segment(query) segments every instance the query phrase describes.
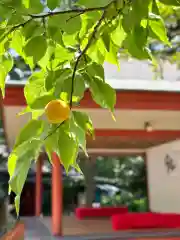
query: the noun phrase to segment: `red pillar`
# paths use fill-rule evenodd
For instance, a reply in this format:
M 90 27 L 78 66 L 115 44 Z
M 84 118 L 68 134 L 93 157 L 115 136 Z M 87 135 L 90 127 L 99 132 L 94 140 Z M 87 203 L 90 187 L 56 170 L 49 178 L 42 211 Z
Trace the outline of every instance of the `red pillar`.
M 62 236 L 62 217 L 63 213 L 62 198 L 62 191 L 63 193 L 62 184 L 62 168 L 61 166 L 59 157 L 54 153 L 53 154 L 52 176 L 52 231 L 53 235 L 58 236 Z
M 36 198 L 35 203 L 35 214 L 36 216 L 40 216 L 42 212 L 42 171 L 43 159 L 41 155 L 40 155 L 37 161 L 36 166 L 36 191 L 35 200 Z

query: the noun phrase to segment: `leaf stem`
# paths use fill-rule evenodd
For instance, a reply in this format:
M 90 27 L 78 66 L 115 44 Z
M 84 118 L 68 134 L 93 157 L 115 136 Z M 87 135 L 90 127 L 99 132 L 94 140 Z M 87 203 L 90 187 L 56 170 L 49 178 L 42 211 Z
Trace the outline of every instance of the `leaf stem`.
M 48 134 L 44 139 L 44 141 L 49 137 L 53 135 L 60 127 L 60 126 L 64 124 L 65 121 L 63 121 L 63 122 L 57 125 L 55 129 L 53 129 L 53 131 Z

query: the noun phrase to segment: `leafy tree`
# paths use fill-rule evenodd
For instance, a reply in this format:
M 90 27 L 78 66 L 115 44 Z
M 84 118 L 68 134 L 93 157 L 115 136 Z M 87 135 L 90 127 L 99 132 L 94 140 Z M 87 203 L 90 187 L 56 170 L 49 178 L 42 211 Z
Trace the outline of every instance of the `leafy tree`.
M 164 19 L 167 30 L 167 34 L 170 42 L 171 42 L 171 46 L 170 48 L 156 39 L 152 39 L 149 46 L 156 58 L 158 63 L 158 66 L 154 69 L 158 71 L 160 75 L 162 79 L 163 77 L 163 65 L 164 61 L 170 61 L 168 62 L 177 64 L 177 67 L 179 70 L 180 66 L 180 7 L 176 7 L 162 4 L 159 4 L 159 9 L 154 10 L 158 13 L 160 12 L 160 13 L 163 18 Z M 166 1 L 161 1 L 164 2 Z
M 79 146 L 86 152 L 86 132 L 93 136 L 93 128 L 91 120 L 87 114 L 73 110 L 73 106 L 77 105 L 83 97 L 87 87 L 89 88 L 93 99 L 98 105 L 109 110 L 113 113 L 116 100 L 115 91 L 105 82 L 103 64 L 105 60 L 119 67 L 119 50 L 121 49 L 130 56 L 140 60 L 149 60 L 155 65 L 156 61 L 149 46 L 153 39 L 160 41 L 166 46 L 170 46 L 166 28 L 162 18 L 160 8 L 161 4 L 165 4 L 168 8 L 180 6 L 179 0 L 95 0 L 81 0 L 73 1 L 49 0 L 45 1 L 35 0 L 0 0 L 0 51 L 1 55 L 0 62 L 0 85 L 3 97 L 5 93 L 5 80 L 8 73 L 13 67 L 12 49 L 21 57 L 30 68 L 32 72 L 24 88 L 24 93 L 28 107 L 21 114 L 28 112 L 32 113 L 32 118 L 20 132 L 8 161 L 8 169 L 10 176 L 9 184 L 10 190 L 16 194 L 15 202 L 18 213 L 21 193 L 32 159 L 36 159 L 44 146 L 51 160 L 51 152 L 56 152 L 67 170 L 72 166 L 78 167 L 76 161 Z M 71 110 L 70 117 L 59 124 L 51 124 L 47 121 L 38 119 L 44 114 L 45 106 L 51 101 L 59 98 L 67 103 Z M 35 71 L 38 65 L 39 71 Z
M 120 187 L 121 188 L 126 190 L 132 193 L 132 194 L 136 194 L 138 193 L 139 195 L 146 196 L 146 171 L 144 161 L 141 157 L 130 157 L 126 156 L 124 157 L 98 157 L 96 161 L 96 166 L 97 170 L 96 171 L 97 176 L 99 176 L 116 180 L 116 182 Z

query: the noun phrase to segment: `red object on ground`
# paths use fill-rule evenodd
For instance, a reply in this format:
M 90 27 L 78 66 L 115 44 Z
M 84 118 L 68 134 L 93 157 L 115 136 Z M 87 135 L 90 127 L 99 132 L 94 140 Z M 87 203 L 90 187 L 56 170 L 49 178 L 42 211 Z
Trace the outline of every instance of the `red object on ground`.
M 6 234 L 0 239 L 2 240 L 20 240 L 24 239 L 24 236 L 25 228 L 23 223 L 19 222 L 20 223 L 17 223 L 15 227 L 12 229 Z
M 128 212 L 128 208 L 125 206 L 121 206 L 123 207 L 108 207 L 92 208 L 87 208 L 83 207 L 79 208 L 76 208 L 75 213 L 76 217 L 79 219 L 89 218 L 96 217 L 94 218 L 101 217 L 110 217 L 114 215 L 115 214 L 123 214 Z
M 119 230 L 136 229 L 140 229 L 165 228 L 180 228 L 180 214 L 166 213 L 154 213 L 150 212 L 152 213 L 135 213 L 117 214 L 112 216 L 112 226 L 113 230 L 117 231 Z

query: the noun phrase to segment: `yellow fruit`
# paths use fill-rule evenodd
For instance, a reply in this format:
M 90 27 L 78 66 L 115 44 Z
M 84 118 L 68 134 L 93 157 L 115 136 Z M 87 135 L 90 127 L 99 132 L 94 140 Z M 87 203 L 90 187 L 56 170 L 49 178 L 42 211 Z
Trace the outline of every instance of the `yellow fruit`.
M 53 124 L 57 124 L 62 122 L 68 119 L 70 114 L 70 109 L 69 105 L 65 102 L 61 100 L 52 100 L 46 105 L 45 109 L 45 113 L 47 118 L 49 122 Z

